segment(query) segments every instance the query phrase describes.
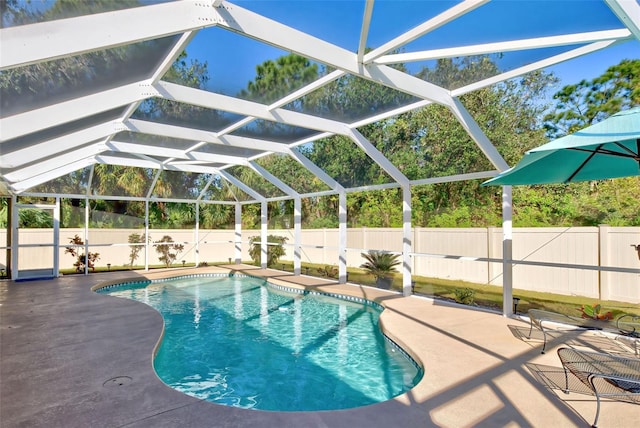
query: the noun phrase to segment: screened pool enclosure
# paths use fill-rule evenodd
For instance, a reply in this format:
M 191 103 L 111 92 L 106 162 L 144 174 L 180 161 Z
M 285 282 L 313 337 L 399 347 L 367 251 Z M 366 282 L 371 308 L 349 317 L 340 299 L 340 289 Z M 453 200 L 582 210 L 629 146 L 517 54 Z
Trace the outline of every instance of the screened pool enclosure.
M 7 243 L 2 246 L 4 271 L 14 279 L 58 274 L 60 249 L 69 244 L 59 232 L 62 205 L 68 227 L 75 227 L 86 251 L 91 252 L 92 232 L 107 223 L 148 236 L 150 229 L 166 220 L 153 214 L 161 204 L 184 204 L 192 214 L 182 227 L 193 231 L 193 262 L 198 265 L 199 225 L 204 215 L 232 212 L 227 229 L 231 231 L 229 261 L 240 262 L 243 245 L 242 214 L 253 209 L 262 248 L 262 262 L 265 266 L 270 207 L 287 207 L 278 227 L 291 228 L 294 274 L 301 274 L 303 204 L 324 199 L 335 206 L 339 235 L 334 248 L 340 283 L 347 280 L 347 194 L 394 189 L 402 194 L 402 229 L 401 256 L 404 294 L 411 294 L 411 259 L 416 256 L 411 243 L 413 187 L 465 180 L 485 180 L 510 167 L 462 102 L 461 96 L 623 44 L 629 47 L 629 58 L 637 57 L 640 34 L 640 4 L 634 0 L 574 1 L 301 1 L 114 1 L 72 2 L 52 1 L 12 2 L 3 4 L 0 58 L 0 194 L 8 211 Z M 487 160 L 464 169 L 432 168 L 430 175 L 420 175 L 393 152 L 393 135 L 385 136 L 386 127 L 402 116 L 438 105 L 468 133 L 471 148 Z M 503 187 L 504 313 L 511 313 L 511 188 Z M 34 243 L 21 233 L 20 210 L 41 211 L 49 238 Z M 320 150 L 338 145 L 359 154 L 358 163 L 345 159 L 346 173 L 325 166 Z M 49 249 L 42 266 L 20 267 L 35 247 Z M 92 217 L 107 200 L 118 220 Z M 465 64 L 471 72 L 452 78 L 445 64 Z M 372 143 L 369 130 L 375 128 L 384 144 Z M 137 216 L 125 208 L 137 204 Z

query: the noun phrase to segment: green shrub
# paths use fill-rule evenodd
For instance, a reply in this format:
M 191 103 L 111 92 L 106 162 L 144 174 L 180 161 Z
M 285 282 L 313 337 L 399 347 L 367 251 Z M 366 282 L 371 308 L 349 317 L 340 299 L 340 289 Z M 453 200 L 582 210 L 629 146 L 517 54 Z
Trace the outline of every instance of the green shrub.
M 454 292 L 456 302 L 461 303 L 467 305 L 472 305 L 474 302 L 475 290 L 468 288 L 456 288 Z
M 274 235 L 270 235 L 266 238 L 268 243 L 267 250 L 267 266 L 272 267 L 278 262 L 279 258 L 285 255 L 284 244 L 289 238 L 286 237 Z M 261 255 L 261 238 L 259 235 L 250 238 L 249 242 L 250 244 L 249 254 L 256 265 L 260 265 Z
M 319 274 L 323 277 L 332 278 L 337 278 L 338 276 L 339 271 L 337 267 L 329 265 L 327 265 L 323 268 L 318 268 L 318 270 Z

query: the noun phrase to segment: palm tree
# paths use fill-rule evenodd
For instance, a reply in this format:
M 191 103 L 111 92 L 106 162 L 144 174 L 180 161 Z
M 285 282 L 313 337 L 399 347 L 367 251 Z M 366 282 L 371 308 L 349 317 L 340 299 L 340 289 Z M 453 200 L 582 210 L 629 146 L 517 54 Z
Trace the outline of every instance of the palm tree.
M 366 270 L 376 278 L 376 285 L 382 288 L 390 289 L 392 277 L 392 273 L 398 270 L 394 267 L 401 263 L 398 259 L 400 255 L 381 251 L 371 250 L 367 253 L 361 253 L 362 257 L 367 261 L 360 266 L 360 267 Z

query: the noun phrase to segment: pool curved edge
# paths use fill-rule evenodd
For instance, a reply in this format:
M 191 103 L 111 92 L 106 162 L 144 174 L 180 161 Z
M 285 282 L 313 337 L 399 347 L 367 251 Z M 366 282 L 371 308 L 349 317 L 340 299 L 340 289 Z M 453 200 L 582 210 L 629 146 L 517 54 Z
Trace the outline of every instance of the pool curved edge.
M 154 366 L 154 361 L 165 335 L 166 325 L 164 318 L 157 310 L 144 303 L 131 299 L 128 300 L 134 303 L 141 304 L 156 312 L 160 317 L 162 323 L 158 337 L 153 347 L 151 354 L 151 366 L 155 375 L 158 380 L 171 389 L 171 386 L 162 381 L 162 379 L 158 376 Z M 90 288 L 90 291 L 97 294 L 99 290 L 112 287 L 135 283 L 153 281 L 149 279 L 142 279 L 139 277 L 128 279 L 123 279 L 115 281 L 110 281 L 96 284 Z M 113 297 L 115 296 L 104 295 L 108 297 Z
M 394 334 L 384 321 L 389 316 L 385 299 L 391 296 L 397 296 L 402 297 L 401 293 L 371 287 L 354 284 L 339 284 L 335 282 L 329 282 L 319 287 L 315 286 L 307 286 L 299 284 L 292 284 L 289 279 L 285 280 L 270 278 L 264 278 L 272 285 L 283 287 L 288 290 L 291 289 L 313 292 L 319 290 L 321 294 L 371 305 L 379 308 L 383 311 L 380 315 L 379 327 L 383 335 L 402 351 L 408 355 L 424 373 L 424 363 L 417 353 L 400 338 L 401 334 Z M 342 288 L 338 291 L 333 289 L 337 286 L 349 287 L 347 288 Z
M 406 346 L 401 339 L 391 333 L 385 326 L 383 319 L 385 313 L 386 307 L 383 302 L 381 303 L 374 300 L 370 300 L 362 297 L 350 295 L 341 291 L 342 293 L 322 291 L 310 290 L 305 287 L 292 287 L 291 284 L 280 284 L 272 280 L 266 279 L 267 283 L 271 286 L 285 291 L 292 292 L 315 294 L 332 297 L 339 299 L 362 304 L 374 307 L 381 311 L 379 325 L 380 330 L 384 337 L 397 349 L 408 357 L 423 374 L 424 372 L 424 366 L 420 358 L 411 351 L 410 347 Z
M 290 274 L 277 278 L 270 275 L 262 275 L 256 272 L 247 272 L 242 270 L 218 268 L 204 270 L 197 268 L 184 271 L 171 270 L 160 272 L 136 272 L 136 276 L 122 278 L 118 280 L 102 282 L 93 286 L 89 289 L 95 293 L 102 289 L 137 283 L 150 282 L 162 282 L 180 278 L 197 277 L 228 276 L 238 276 L 258 278 L 266 281 L 269 286 L 289 292 L 314 294 L 332 297 L 375 307 L 381 310 L 379 325 L 380 331 L 390 344 L 404 354 L 413 362 L 420 372 L 421 378 L 414 387 L 397 396 L 384 401 L 360 407 L 366 407 L 390 401 L 401 399 L 425 381 L 425 367 L 422 360 L 405 342 L 398 334 L 394 334 L 386 325 L 385 320 L 388 313 L 384 298 L 390 296 L 402 296 L 399 293 L 355 284 L 339 284 L 334 281 L 327 281 L 323 279 L 317 279 L 322 283 L 310 285 L 291 282 L 297 277 Z M 157 375 L 154 362 L 165 335 L 165 322 L 162 316 L 162 324 L 159 336 L 151 353 L 151 364 L 158 380 L 168 387 L 174 389 L 168 385 Z M 334 290 L 336 286 L 351 287 L 351 289 L 342 288 L 338 291 Z M 333 410 L 333 411 L 342 411 L 346 409 Z M 263 411 L 258 409 L 253 411 Z M 369 294 L 371 298 L 367 298 Z

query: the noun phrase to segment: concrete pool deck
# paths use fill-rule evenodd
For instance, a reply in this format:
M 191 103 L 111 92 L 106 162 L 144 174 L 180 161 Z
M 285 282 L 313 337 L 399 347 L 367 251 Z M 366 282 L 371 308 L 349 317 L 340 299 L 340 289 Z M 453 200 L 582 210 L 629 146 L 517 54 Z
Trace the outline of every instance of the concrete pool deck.
M 0 427 L 15 427 L 342 427 L 570 427 L 591 426 L 596 410 L 595 397 L 581 393 L 580 385 L 572 384 L 576 391 L 566 395 L 553 387 L 565 379 L 555 350 L 562 344 L 610 349 L 615 352 L 623 348 L 620 342 L 610 337 L 587 332 L 559 334 L 549 342 L 547 354 L 540 354 L 541 340 L 522 338 L 529 330 L 529 323 L 523 320 L 416 296 L 408 297 L 368 287 L 328 283 L 322 279 L 288 274 L 244 265 L 234 265 L 231 269 L 269 277 L 276 283 L 362 297 L 379 302 L 386 307 L 380 321 L 387 334 L 404 347 L 423 365 L 425 373 L 422 381 L 409 392 L 389 401 L 355 409 L 319 412 L 270 412 L 239 409 L 209 403 L 180 393 L 163 384 L 152 369 L 152 354 L 163 328 L 162 318 L 155 310 L 140 303 L 94 293 L 90 288 L 96 284 L 203 272 L 228 271 L 224 268 L 180 269 L 155 272 L 114 272 L 27 282 L 0 281 Z M 633 427 L 638 425 L 640 406 L 604 400 L 601 409 L 599 427 Z

